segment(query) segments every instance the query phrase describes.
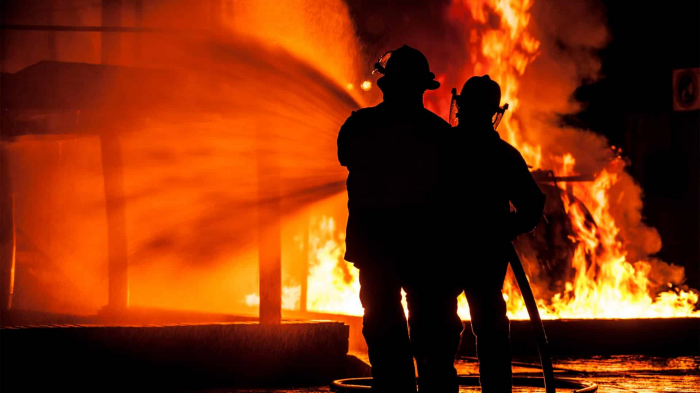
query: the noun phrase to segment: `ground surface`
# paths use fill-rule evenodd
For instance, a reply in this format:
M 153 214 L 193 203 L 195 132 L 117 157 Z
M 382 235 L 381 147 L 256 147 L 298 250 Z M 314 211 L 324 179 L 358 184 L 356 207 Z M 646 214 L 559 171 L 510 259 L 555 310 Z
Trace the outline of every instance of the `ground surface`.
M 700 356 L 686 357 L 669 357 L 629 356 L 617 355 L 619 356 L 574 358 L 574 357 L 553 359 L 558 376 L 573 378 L 578 378 L 599 384 L 599 393 L 615 393 L 700 392 Z M 210 390 L 206 392 L 258 393 L 271 392 L 294 392 L 305 393 L 330 392 L 329 386 L 317 387 L 279 389 L 224 389 Z M 458 373 L 463 374 L 474 374 L 478 372 L 477 365 L 473 359 L 467 358 L 460 358 L 457 363 Z M 513 371 L 530 375 L 539 375 L 539 370 L 533 368 L 516 366 Z M 537 358 L 521 358 L 514 359 L 514 361 L 537 365 Z M 514 389 L 515 392 L 543 392 L 545 389 L 530 388 Z M 460 392 L 475 392 L 481 390 L 477 388 L 463 387 Z
M 671 358 L 661 357 L 616 355 L 615 356 L 578 358 L 573 357 L 565 358 L 554 358 L 554 365 L 557 369 L 557 376 L 572 378 L 579 378 L 583 380 L 593 382 L 599 385 L 598 393 L 617 393 L 696 392 L 700 392 L 700 357 L 675 357 Z M 478 373 L 476 365 L 472 360 L 462 360 L 457 363 L 459 374 Z M 539 370 L 525 368 L 516 366 L 513 370 L 517 373 L 539 373 Z M 517 358 L 516 361 L 537 364 L 537 358 Z M 519 392 L 533 392 L 544 391 L 543 389 L 524 388 Z M 478 391 L 478 389 L 464 388 L 460 392 Z

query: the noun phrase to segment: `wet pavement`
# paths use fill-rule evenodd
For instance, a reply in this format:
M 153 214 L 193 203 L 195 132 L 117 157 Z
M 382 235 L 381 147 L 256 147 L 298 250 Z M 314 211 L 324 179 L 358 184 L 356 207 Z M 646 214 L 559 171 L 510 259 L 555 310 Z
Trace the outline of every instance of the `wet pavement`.
M 553 359 L 557 377 L 574 378 L 599 384 L 599 393 L 615 393 L 700 392 L 700 356 L 674 357 L 660 357 L 637 355 L 617 355 L 600 357 L 560 357 Z M 225 389 L 207 390 L 206 392 L 258 393 L 271 392 L 286 392 L 311 393 L 332 391 L 328 386 L 315 387 L 276 389 Z M 539 359 L 531 357 L 515 357 L 514 373 L 522 375 L 541 376 L 540 371 L 536 368 Z M 459 374 L 472 375 L 478 373 L 477 362 L 472 358 L 460 358 L 456 363 Z M 513 392 L 544 392 L 543 388 L 516 388 Z M 459 392 L 479 392 L 480 388 L 464 387 Z
M 612 355 L 614 356 L 574 357 L 555 357 L 553 361 L 557 377 L 574 378 L 598 384 L 600 393 L 615 393 L 700 392 L 700 356 L 676 357 L 660 357 L 637 355 Z M 463 374 L 473 374 L 478 373 L 476 361 L 471 359 L 462 359 L 457 362 L 458 373 Z M 515 365 L 514 373 L 522 373 L 530 375 L 541 375 L 538 369 L 527 367 L 519 367 Z M 530 358 L 518 357 L 513 361 L 531 364 L 535 366 L 539 365 L 538 358 Z M 543 392 L 545 389 L 527 388 L 513 390 L 519 392 Z M 472 388 L 463 388 L 459 392 L 471 392 L 480 390 Z

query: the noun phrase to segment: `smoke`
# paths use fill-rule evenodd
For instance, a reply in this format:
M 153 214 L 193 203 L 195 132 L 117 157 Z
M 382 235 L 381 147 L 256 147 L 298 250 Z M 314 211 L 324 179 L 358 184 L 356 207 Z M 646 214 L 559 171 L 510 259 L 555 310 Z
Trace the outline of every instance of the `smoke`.
M 669 282 L 679 285 L 683 280 L 683 268 L 668 264 L 651 257 L 661 249 L 662 242 L 657 230 L 646 225 L 641 214 L 643 191 L 622 165 L 609 165 L 618 154 L 609 147 L 608 141 L 603 137 L 586 130 L 568 128 L 560 122 L 561 115 L 577 113 L 581 108 L 581 104 L 573 99 L 573 92 L 584 81 L 594 81 L 600 78 L 600 62 L 596 52 L 606 46 L 610 39 L 606 25 L 604 5 L 596 0 L 580 1 L 536 1 L 533 6 L 530 27 L 533 35 L 541 41 L 540 55 L 528 68 L 522 79 L 520 101 L 522 105 L 518 113 L 523 125 L 523 139 L 540 143 L 547 154 L 560 156 L 570 151 L 576 159 L 575 170 L 579 173 L 598 173 L 604 168 L 616 174 L 619 178 L 609 191 L 608 200 L 611 214 L 620 230 L 619 237 L 625 248 L 627 260 L 633 263 L 641 260 L 648 261 L 652 266 L 650 279 L 663 285 Z
M 216 301 L 202 300 L 219 294 L 227 297 L 230 305 L 243 301 L 242 290 L 245 294 L 256 291 L 255 250 L 258 202 L 281 195 L 283 210 L 291 213 L 308 201 L 322 199 L 333 191 L 340 192 L 346 172 L 336 164 L 335 139 L 337 130 L 347 114 L 358 106 L 355 101 L 332 81 L 284 51 L 267 48 L 254 41 L 256 45 L 220 39 L 208 46 L 201 42 L 186 52 L 198 57 L 182 59 L 188 78 L 187 93 L 199 95 L 192 101 L 207 102 L 218 109 L 193 112 L 194 118 L 187 115 L 161 121 L 129 138 L 124 153 L 131 158 L 130 168 L 140 168 L 126 173 L 133 181 L 129 206 L 134 222 L 152 223 L 133 233 L 136 244 L 132 264 L 146 264 L 154 276 L 179 266 L 198 271 L 207 287 L 193 302 L 198 307 L 214 307 Z M 157 289 L 149 279 L 134 288 Z M 211 56 L 202 69 L 199 56 Z M 272 184 L 268 178 L 279 178 L 278 189 Z M 151 302 L 154 297 L 144 295 L 141 300 Z M 227 278 L 221 276 L 221 270 L 228 271 Z M 203 287 L 189 283 L 187 287 Z
M 599 77 L 600 63 L 595 53 L 607 44 L 609 37 L 605 23 L 602 4 L 596 0 L 576 1 L 533 2 L 530 31 L 541 43 L 537 58 L 527 69 L 521 80 L 520 95 L 521 108 L 517 112 L 524 126 L 522 131 L 524 139 L 541 144 L 544 152 L 551 156 L 562 156 L 568 152 L 574 153 L 576 160 L 576 170 L 581 173 L 598 173 L 615 155 L 608 147 L 607 140 L 591 132 L 566 128 L 561 125 L 560 115 L 576 113 L 581 105 L 572 98 L 573 93 L 583 80 L 594 80 Z

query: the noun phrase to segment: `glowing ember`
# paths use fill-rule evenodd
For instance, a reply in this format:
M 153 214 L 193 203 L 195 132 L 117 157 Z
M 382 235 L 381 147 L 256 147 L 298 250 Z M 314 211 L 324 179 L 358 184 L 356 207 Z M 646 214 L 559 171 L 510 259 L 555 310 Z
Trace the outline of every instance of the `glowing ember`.
M 300 303 L 301 286 L 284 286 L 282 292 L 282 308 L 288 310 L 294 310 L 299 309 Z M 247 306 L 255 307 L 260 304 L 260 298 L 258 294 L 250 294 L 245 296 L 245 301 Z
M 372 87 L 372 83 L 369 81 L 363 81 L 361 85 L 361 89 L 364 91 L 369 91 Z
M 250 306 L 258 306 L 260 302 L 260 299 L 258 294 L 248 294 L 250 295 L 246 295 L 245 300 L 247 305 Z

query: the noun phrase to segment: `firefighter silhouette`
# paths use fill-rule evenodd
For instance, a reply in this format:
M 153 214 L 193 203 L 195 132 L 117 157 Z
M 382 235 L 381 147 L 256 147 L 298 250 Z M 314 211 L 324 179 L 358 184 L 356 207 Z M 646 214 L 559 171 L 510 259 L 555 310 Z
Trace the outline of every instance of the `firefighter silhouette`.
M 444 286 L 444 269 L 433 268 L 441 261 L 430 260 L 438 241 L 436 229 L 440 222 L 435 210 L 441 143 L 450 131 L 449 123 L 423 107 L 423 93 L 441 86 L 430 69 L 426 57 L 414 48 L 404 46 L 383 55 L 375 65 L 375 72 L 382 74 L 376 83 L 383 93 L 383 102 L 374 107 L 361 109 L 351 114 L 337 135 L 339 162 L 350 170 L 347 181 L 349 217 L 346 234 L 346 260 L 354 263 L 360 272 L 360 298 L 364 308 L 363 333 L 367 343 L 373 378 L 373 392 L 417 392 L 413 356 L 417 359 L 421 392 L 438 391 L 430 387 L 446 379 L 454 380 L 456 375 L 452 362 L 462 326 L 456 314 L 456 288 Z M 433 366 L 432 347 L 453 350 L 452 354 L 439 359 L 450 359 L 442 370 Z M 451 335 L 435 334 L 448 316 L 453 316 Z M 405 314 L 401 302 L 401 289 L 405 289 L 409 313 L 410 338 Z M 443 336 L 456 337 L 456 342 L 434 345 Z
M 530 173 L 527 165 L 519 152 L 501 138 L 495 129 L 508 106 L 500 107 L 501 89 L 488 75 L 471 77 L 464 85 L 459 95 L 453 94 L 453 105 L 456 109 L 456 125 L 446 144 L 448 160 L 442 173 L 442 199 L 448 208 L 450 220 L 443 225 L 448 243 L 454 244 L 455 275 L 468 300 L 471 317 L 472 332 L 476 336 L 482 392 L 510 392 L 512 376 L 509 331 L 509 321 L 506 315 L 506 305 L 501 292 L 507 270 L 509 243 L 520 234 L 533 230 L 542 215 L 545 198 Z

